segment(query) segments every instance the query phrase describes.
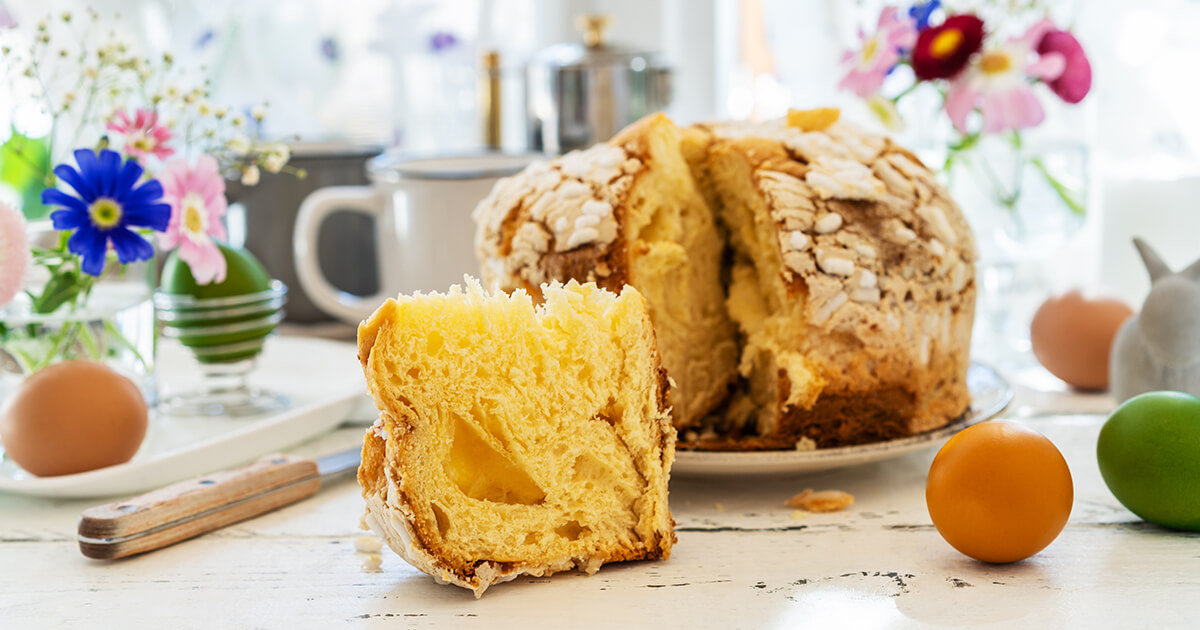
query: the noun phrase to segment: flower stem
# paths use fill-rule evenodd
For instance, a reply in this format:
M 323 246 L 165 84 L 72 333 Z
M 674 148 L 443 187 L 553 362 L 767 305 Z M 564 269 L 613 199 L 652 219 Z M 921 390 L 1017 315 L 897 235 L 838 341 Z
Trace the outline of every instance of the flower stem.
M 899 100 L 903 98 L 912 92 L 920 85 L 920 81 L 914 81 L 913 83 L 904 89 L 899 93 L 895 96 L 890 99 L 893 103 L 898 104 Z
M 144 369 L 149 369 L 146 359 L 139 351 L 134 343 L 127 339 L 110 319 L 104 319 L 103 324 L 104 330 L 120 345 L 132 352 L 136 360 L 142 365 Z
M 1058 196 L 1069 209 L 1075 214 L 1082 215 L 1086 214 L 1086 208 L 1083 202 L 1077 198 L 1077 193 L 1058 180 L 1049 170 L 1041 158 L 1034 158 L 1029 161 L 1041 174 L 1045 180 L 1055 191 Z

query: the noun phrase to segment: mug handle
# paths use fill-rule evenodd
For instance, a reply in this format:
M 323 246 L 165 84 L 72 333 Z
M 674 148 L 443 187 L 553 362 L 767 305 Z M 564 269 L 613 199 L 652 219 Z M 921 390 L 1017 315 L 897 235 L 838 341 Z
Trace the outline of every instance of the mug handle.
M 369 216 L 379 225 L 386 210 L 385 198 L 369 186 L 335 186 L 318 189 L 307 196 L 299 207 L 294 227 L 293 252 L 298 280 L 304 292 L 316 306 L 327 313 L 348 323 L 356 324 L 368 317 L 386 297 L 382 288 L 379 293 L 368 296 L 357 296 L 338 289 L 330 283 L 320 267 L 317 252 L 317 237 L 324 221 L 333 211 L 344 210 L 356 212 Z

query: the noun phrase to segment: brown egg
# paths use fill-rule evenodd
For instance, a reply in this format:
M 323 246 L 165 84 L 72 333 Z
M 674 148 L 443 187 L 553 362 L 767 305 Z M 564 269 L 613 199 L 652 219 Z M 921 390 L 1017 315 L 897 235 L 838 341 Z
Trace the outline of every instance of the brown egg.
M 0 439 L 7 454 L 27 472 L 40 476 L 58 476 L 88 471 L 129 461 L 137 451 L 145 436 L 148 419 L 147 405 L 140 391 L 134 383 L 105 365 L 91 361 L 71 360 L 52 365 L 30 376 L 6 402 L 0 414 Z
M 1047 370 L 1073 387 L 1088 390 L 1105 390 L 1109 384 L 1109 355 L 1114 338 L 1121 325 L 1134 312 L 1125 304 L 1112 298 L 1086 298 L 1077 290 L 1048 300 L 1039 307 L 1031 322 L 1031 342 L 1034 353 L 1038 360 Z

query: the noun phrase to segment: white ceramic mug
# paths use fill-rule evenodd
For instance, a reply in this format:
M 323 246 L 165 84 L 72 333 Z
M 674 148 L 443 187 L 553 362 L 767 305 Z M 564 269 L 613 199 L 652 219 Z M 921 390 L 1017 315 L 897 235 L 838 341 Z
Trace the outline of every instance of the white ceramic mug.
M 294 256 L 298 281 L 313 303 L 332 316 L 352 324 L 367 318 L 385 299 L 402 293 L 444 291 L 452 284 L 460 284 L 465 273 L 476 275 L 480 272 L 473 245 L 475 228 L 471 216 L 476 204 L 485 197 L 499 178 L 514 174 L 537 157 L 532 155 L 487 154 L 415 159 L 392 155 L 380 156 L 367 165 L 371 186 L 338 186 L 319 189 L 308 196 L 299 207 L 294 230 Z M 335 211 L 356 211 L 374 219 L 380 292 L 360 297 L 335 288 L 328 280 L 317 261 L 317 238 L 324 220 Z

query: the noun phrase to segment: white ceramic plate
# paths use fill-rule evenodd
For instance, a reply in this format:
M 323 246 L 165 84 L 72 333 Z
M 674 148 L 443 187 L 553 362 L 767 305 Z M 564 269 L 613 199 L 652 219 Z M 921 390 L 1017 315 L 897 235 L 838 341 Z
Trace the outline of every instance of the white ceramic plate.
M 1009 384 L 991 367 L 974 363 L 968 369 L 967 381 L 972 397 L 971 409 L 963 419 L 941 428 L 914 436 L 883 442 L 852 446 L 804 451 L 711 452 L 678 450 L 672 472 L 676 476 L 725 476 L 815 472 L 875 462 L 938 446 L 961 429 L 995 416 L 1002 412 L 1013 399 L 1014 393 Z
M 152 414 L 147 436 L 138 454 L 128 463 L 79 474 L 40 478 L 27 474 L 8 458 L 0 462 L 0 491 L 36 496 L 82 498 L 132 495 L 184 479 L 247 462 L 269 452 L 282 450 L 340 425 L 368 398 L 354 344 L 319 339 L 280 336 L 269 340 L 251 378 L 251 384 L 287 395 L 293 403 L 288 410 L 270 415 L 245 418 L 181 418 Z M 194 387 L 200 375 L 184 348 L 176 343 L 162 339 L 158 359 L 159 390 L 169 392 L 176 387 Z

